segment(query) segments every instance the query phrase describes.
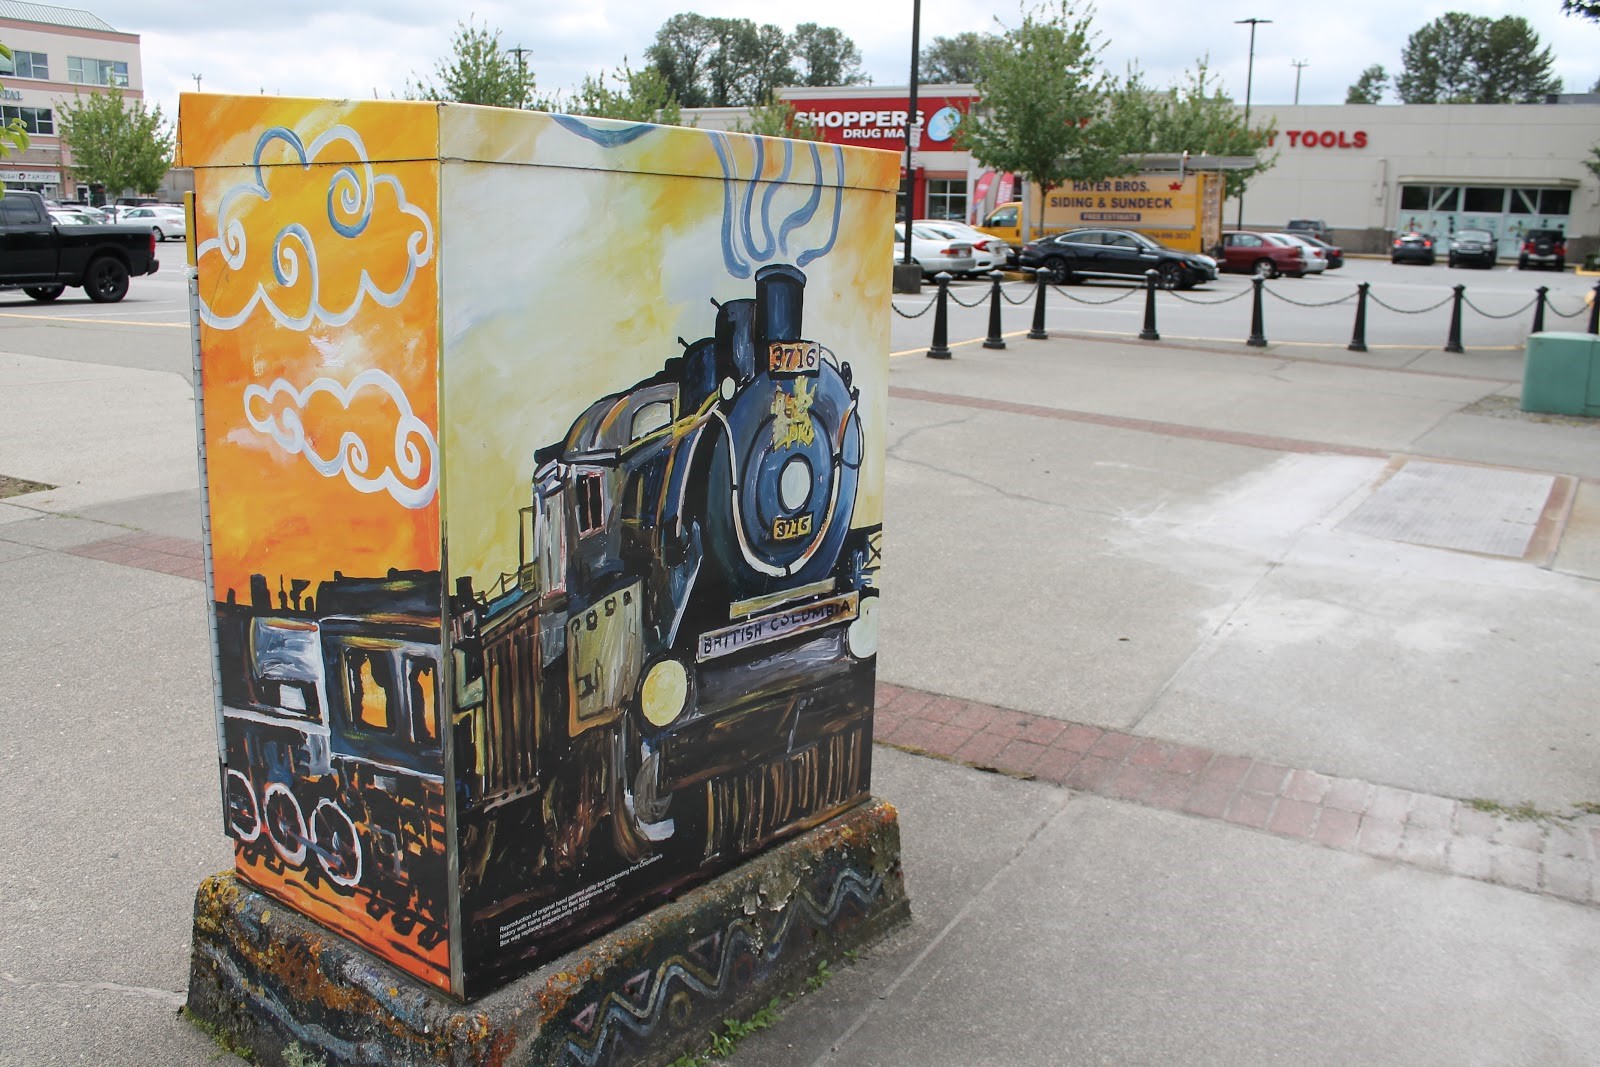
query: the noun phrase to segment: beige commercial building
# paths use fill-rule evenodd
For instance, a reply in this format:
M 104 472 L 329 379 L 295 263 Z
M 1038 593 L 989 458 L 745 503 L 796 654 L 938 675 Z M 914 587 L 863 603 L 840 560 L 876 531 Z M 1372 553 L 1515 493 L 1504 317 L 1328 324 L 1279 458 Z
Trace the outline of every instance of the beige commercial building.
M 59 111 L 62 101 L 109 86 L 119 87 L 129 101 L 143 98 L 139 35 L 119 32 L 89 11 L 9 0 L 0 0 L 0 40 L 14 52 L 11 60 L 0 59 L 0 120 L 20 119 L 32 142 L 25 152 L 0 158 L 0 180 L 7 189 L 33 190 L 50 197 L 79 199 L 78 187 L 69 174 L 60 135 Z

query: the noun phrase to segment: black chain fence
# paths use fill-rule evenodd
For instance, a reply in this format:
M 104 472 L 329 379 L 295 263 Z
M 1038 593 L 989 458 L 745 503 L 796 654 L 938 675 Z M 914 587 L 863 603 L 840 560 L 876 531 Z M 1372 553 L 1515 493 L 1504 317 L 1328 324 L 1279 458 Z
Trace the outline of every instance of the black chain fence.
M 1251 288 L 1245 288 L 1229 296 L 1214 300 L 1205 300 L 1187 296 L 1175 290 L 1171 291 L 1171 295 L 1186 303 L 1199 306 L 1215 306 L 1232 302 L 1251 294 Z
M 908 319 L 916 319 L 927 313 L 937 302 L 938 296 L 936 293 L 922 309 L 914 313 L 909 313 L 904 311 L 896 305 L 891 302 L 891 307 L 896 314 Z
M 1389 304 L 1369 291 L 1369 299 L 1374 303 L 1390 311 L 1402 314 L 1415 315 L 1425 314 L 1438 309 L 1451 302 L 1454 298 L 1453 294 L 1448 295 L 1436 303 L 1423 308 L 1411 309 L 1397 307 Z
M 1522 315 L 1538 302 L 1539 297 L 1535 296 L 1525 304 L 1513 311 L 1505 313 L 1493 313 L 1486 311 L 1474 304 L 1470 297 L 1463 296 L 1463 301 L 1467 307 L 1486 318 L 1498 320 L 1503 320 L 1512 318 Z
M 1341 297 L 1332 300 L 1317 302 L 1305 302 L 1293 299 L 1274 290 L 1269 287 L 1263 286 L 1263 291 L 1279 300 L 1296 306 L 1308 308 L 1330 307 L 1348 302 L 1357 296 L 1357 292 L 1353 291 Z
M 1563 312 L 1556 307 L 1555 303 L 1546 298 L 1546 308 L 1550 313 L 1562 318 L 1575 318 L 1584 315 L 1589 309 L 1586 304 L 1581 304 L 1571 313 Z
M 961 307 L 968 308 L 974 308 L 986 302 L 990 299 L 989 294 L 987 290 L 980 291 L 980 295 L 970 303 L 962 300 L 953 289 L 949 293 L 950 299 Z
M 1126 289 L 1114 297 L 1104 300 L 1092 300 L 1079 297 L 1058 285 L 1051 283 L 1050 288 L 1061 295 L 1080 304 L 1098 306 L 1112 304 L 1144 292 L 1144 287 Z

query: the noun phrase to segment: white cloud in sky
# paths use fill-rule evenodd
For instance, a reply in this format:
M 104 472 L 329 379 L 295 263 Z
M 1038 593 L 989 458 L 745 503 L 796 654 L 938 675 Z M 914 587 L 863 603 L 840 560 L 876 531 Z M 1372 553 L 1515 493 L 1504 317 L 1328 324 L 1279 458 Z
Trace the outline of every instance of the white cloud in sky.
M 178 92 L 194 90 L 193 74 L 201 74 L 204 91 L 366 98 L 402 96 L 409 81 L 431 73 L 435 60 L 446 53 L 463 10 L 420 0 L 349 0 L 336 7 L 312 0 L 286 0 L 267 6 L 231 0 L 200 6 L 174 0 L 85 0 L 83 5 L 121 31 L 140 34 L 148 98 L 174 114 Z M 1600 75 L 1600 24 L 1561 15 L 1559 0 L 1468 0 L 1410 5 L 1351 0 L 1338 4 L 1216 0 L 1210 4 L 1102 3 L 1094 19 L 1107 44 L 1103 61 L 1114 74 L 1135 60 L 1155 84 L 1169 83 L 1203 54 L 1234 96 L 1244 96 L 1249 30 L 1234 20 L 1255 16 L 1274 20 L 1257 29 L 1252 99 L 1259 104 L 1288 104 L 1294 96 L 1295 60 L 1303 60 L 1301 103 L 1338 104 L 1363 68 L 1375 62 L 1396 73 L 1408 34 L 1448 10 L 1525 17 L 1554 52 L 1568 91 L 1586 91 Z M 749 0 L 590 0 L 586 3 L 492 0 L 471 5 L 477 23 L 500 29 L 503 46 L 525 46 L 541 92 L 575 88 L 584 75 L 619 67 L 625 56 L 638 69 L 659 25 L 680 11 L 775 22 L 788 31 L 800 20 L 838 27 L 855 41 L 875 84 L 904 85 L 909 76 L 911 0 L 865 3 L 855 0 L 819 0 L 783 11 Z M 1020 18 L 1017 4 L 958 0 L 922 0 L 921 40 L 995 28 L 995 16 L 1012 25 Z

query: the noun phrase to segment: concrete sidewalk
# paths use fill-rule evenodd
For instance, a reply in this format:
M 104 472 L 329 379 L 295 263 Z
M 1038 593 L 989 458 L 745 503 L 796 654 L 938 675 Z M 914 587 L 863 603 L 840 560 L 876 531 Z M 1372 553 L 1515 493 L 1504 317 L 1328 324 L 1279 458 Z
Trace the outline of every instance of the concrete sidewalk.
M 1519 363 L 1500 354 L 1390 353 L 1356 358 L 1335 349 L 1147 345 L 1059 337 L 995 352 L 964 345 L 948 363 L 909 356 L 893 361 L 877 793 L 901 806 L 914 925 L 851 963 L 738 1049 L 735 1064 L 1199 1063 L 1600 1063 L 1600 913 L 1595 876 L 1599 796 L 1600 426 L 1518 413 Z M 11 843 L 1 875 L 0 1063 L 193 1064 L 216 1063 L 217 1049 L 172 1015 L 186 982 L 189 909 L 199 877 L 231 862 L 218 811 L 192 466 L 192 409 L 170 375 L 0 355 L 0 472 L 63 486 L 0 504 L 0 712 L 8 728 L 0 806 Z

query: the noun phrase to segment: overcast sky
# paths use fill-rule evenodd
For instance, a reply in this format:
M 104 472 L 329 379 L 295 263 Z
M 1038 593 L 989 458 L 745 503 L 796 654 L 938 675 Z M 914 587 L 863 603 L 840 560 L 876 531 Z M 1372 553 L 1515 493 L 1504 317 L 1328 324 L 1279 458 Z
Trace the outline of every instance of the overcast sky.
M 197 73 L 204 91 L 343 97 L 401 96 L 415 76 L 430 74 L 467 8 L 424 0 L 280 0 L 272 5 L 226 0 L 203 5 L 187 0 L 90 0 L 83 5 L 120 31 L 141 34 L 146 94 L 172 118 L 179 92 L 194 90 Z M 1459 0 L 1455 3 L 1398 4 L 1376 0 L 1286 4 L 1255 0 L 1134 4 L 1103 1 L 1094 21 L 1106 44 L 1104 63 L 1116 74 L 1136 60 L 1153 82 L 1166 84 L 1204 54 L 1236 98 L 1244 96 L 1249 30 L 1236 19 L 1270 16 L 1274 21 L 1257 28 L 1252 101 L 1286 105 L 1294 99 L 1296 60 L 1305 61 L 1299 93 L 1302 104 L 1339 104 L 1362 69 L 1374 62 L 1396 72 L 1402 47 L 1409 33 L 1447 10 L 1526 17 L 1553 52 L 1567 91 L 1586 91 L 1600 75 L 1600 24 L 1561 15 L 1560 0 Z M 786 31 L 802 20 L 840 28 L 862 50 L 866 71 L 876 85 L 905 85 L 909 74 L 912 0 L 817 0 L 794 6 L 739 0 L 474 0 L 477 23 L 500 29 L 503 47 L 523 46 L 541 92 L 572 88 L 586 74 L 617 67 L 626 56 L 637 69 L 660 24 L 679 11 L 777 22 Z M 921 0 L 921 41 L 971 30 L 985 32 L 1019 21 L 1019 6 L 1010 0 Z

